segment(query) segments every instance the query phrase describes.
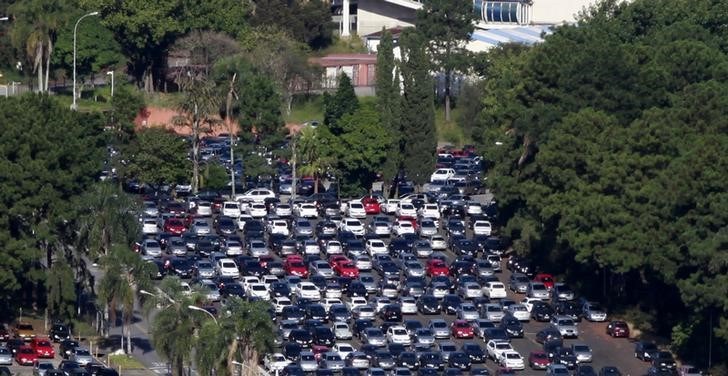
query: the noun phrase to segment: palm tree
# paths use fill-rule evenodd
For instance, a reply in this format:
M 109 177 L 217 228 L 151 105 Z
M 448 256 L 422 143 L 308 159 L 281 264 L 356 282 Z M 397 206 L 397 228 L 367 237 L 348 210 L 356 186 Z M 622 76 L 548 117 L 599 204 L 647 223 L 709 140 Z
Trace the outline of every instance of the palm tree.
M 260 355 L 272 351 L 275 334 L 275 326 L 268 312 L 269 306 L 264 302 L 250 302 L 237 298 L 229 299 L 220 311 L 227 312 L 219 321 L 219 325 L 215 324 L 210 320 L 201 327 L 195 357 L 198 370 L 201 374 L 210 374 L 214 371 L 218 375 L 225 375 L 230 376 L 235 374 L 236 362 L 244 364 L 243 376 L 252 375 L 251 371 L 257 367 Z M 196 312 L 203 320 L 208 317 L 202 313 Z
M 220 91 L 216 88 L 215 83 L 205 78 L 192 77 L 180 83 L 185 94 L 184 98 L 180 104 L 179 109 L 182 115 L 175 117 L 172 122 L 177 126 L 190 128 L 192 146 L 193 172 L 192 189 L 194 194 L 198 192 L 200 182 L 199 153 L 200 138 L 203 133 L 208 133 L 212 132 L 212 128 L 221 124 L 220 118 L 216 117 L 220 112 L 222 102 Z
M 148 315 L 154 307 L 159 309 L 152 321 L 151 330 L 151 342 L 158 353 L 172 363 L 172 376 L 183 376 L 185 365 L 190 365 L 192 351 L 196 343 L 195 336 L 196 331 L 202 324 L 203 320 L 188 307 L 197 304 L 203 300 L 202 295 L 197 293 L 189 295 L 184 293 L 181 287 L 180 280 L 176 277 L 166 277 L 160 284 L 156 294 L 150 299 L 145 299 L 145 309 Z
M 77 204 L 79 221 L 79 228 L 77 245 L 78 249 L 87 251 L 91 258 L 108 255 L 113 245 L 130 246 L 140 231 L 139 223 L 134 214 L 139 211 L 139 205 L 131 196 L 124 192 L 115 184 L 108 182 L 100 182 L 94 186 L 92 190 L 83 196 Z
M 116 311 L 121 307 L 122 319 L 122 325 L 121 348 L 124 349 L 124 337 L 126 333 L 126 352 L 131 353 L 131 330 L 130 326 L 133 316 L 137 291 L 147 289 L 152 285 L 151 280 L 152 273 L 156 273 L 156 265 L 143 261 L 139 255 L 121 246 L 114 246 L 109 254 L 101 259 L 105 272 L 99 286 L 99 303 L 104 307 L 111 322 L 116 323 Z M 107 323 L 104 333 L 107 337 L 109 327 Z
M 303 164 L 299 169 L 301 174 L 313 176 L 315 180 L 314 193 L 318 193 L 319 180 L 333 164 L 333 160 L 328 154 L 326 141 L 319 133 L 318 128 L 309 127 L 305 127 L 298 133 L 298 143 L 301 157 Z

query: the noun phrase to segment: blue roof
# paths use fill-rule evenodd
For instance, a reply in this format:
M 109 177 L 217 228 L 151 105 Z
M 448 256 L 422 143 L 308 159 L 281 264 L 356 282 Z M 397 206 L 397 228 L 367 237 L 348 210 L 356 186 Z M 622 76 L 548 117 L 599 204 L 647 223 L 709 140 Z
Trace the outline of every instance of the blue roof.
M 552 26 L 538 25 L 540 26 L 527 26 L 512 28 L 485 29 L 477 30 L 471 35 L 471 40 L 482 42 L 496 46 L 505 43 L 518 43 L 530 45 L 543 41 L 543 34 L 548 34 L 552 33 Z

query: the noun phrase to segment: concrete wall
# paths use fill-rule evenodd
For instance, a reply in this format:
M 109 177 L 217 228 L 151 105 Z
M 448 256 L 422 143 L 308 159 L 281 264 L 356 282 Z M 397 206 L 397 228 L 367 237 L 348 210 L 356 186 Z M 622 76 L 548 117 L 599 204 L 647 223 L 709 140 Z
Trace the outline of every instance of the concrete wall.
M 583 9 L 596 3 L 596 0 L 534 0 L 532 5 L 531 22 L 538 24 L 556 24 L 564 22 L 575 22 L 577 14 Z
M 413 25 L 415 14 L 414 10 L 403 7 L 380 0 L 359 0 L 357 14 L 357 32 L 360 37 L 374 32 L 381 31 L 382 27 L 390 28 L 397 27 L 408 27 Z

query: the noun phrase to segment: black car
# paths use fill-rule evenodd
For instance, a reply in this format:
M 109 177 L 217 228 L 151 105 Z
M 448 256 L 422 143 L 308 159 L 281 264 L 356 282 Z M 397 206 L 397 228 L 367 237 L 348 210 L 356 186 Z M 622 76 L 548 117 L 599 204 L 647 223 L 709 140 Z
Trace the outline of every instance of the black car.
M 91 376 L 118 376 L 118 372 L 113 368 L 109 368 L 102 364 L 92 362 L 86 365 L 86 369 Z
M 536 341 L 540 343 L 544 343 L 556 340 L 563 343 L 563 339 L 561 334 L 556 328 L 552 327 L 547 327 L 536 333 Z
M 554 314 L 554 310 L 552 306 L 545 302 L 535 301 L 533 305 L 531 312 L 531 317 L 535 320 L 541 322 L 548 322 Z
M 524 334 L 524 329 L 522 324 L 519 320 L 512 316 L 508 315 L 501 320 L 500 327 L 505 330 L 509 337 L 514 338 L 522 338 Z
M 394 357 L 399 357 L 400 354 L 406 351 L 406 347 L 402 344 L 396 343 L 390 343 L 387 348 L 388 352 Z M 383 332 L 387 332 L 386 331 L 383 327 Z
M 193 265 L 188 259 L 184 258 L 179 258 L 175 257 L 175 258 L 170 259 L 168 264 L 166 264 L 167 274 L 175 275 L 180 278 L 187 279 L 192 277 L 193 271 Z
M 591 365 L 579 364 L 576 368 L 575 373 L 574 371 L 574 376 L 597 376 L 597 374 L 593 367 Z
M 635 346 L 635 357 L 644 361 L 651 361 L 653 353 L 658 352 L 658 348 L 654 343 L 646 341 L 638 341 Z
M 273 297 L 288 297 L 291 295 L 291 291 L 289 286 L 287 283 L 278 281 L 280 282 L 275 282 L 271 283 L 270 288 L 272 298 Z
M 471 363 L 484 363 L 486 360 L 486 355 L 481 346 L 474 342 L 470 342 L 463 344 L 461 350 L 470 357 Z
M 397 304 L 389 304 L 384 307 L 380 313 L 380 317 L 383 321 L 394 322 L 402 322 L 402 317 L 401 306 Z
M 317 345 L 328 346 L 333 346 L 336 340 L 334 335 L 331 329 L 325 326 L 318 326 L 313 331 L 313 343 Z
M 497 327 L 493 328 L 486 328 L 484 331 L 484 340 L 486 343 L 491 340 L 497 340 L 510 341 L 510 337 L 504 329 Z
M 308 330 L 304 329 L 295 329 L 291 331 L 289 337 L 289 341 L 296 343 L 303 346 L 311 346 L 313 343 L 313 336 Z
M 433 368 L 427 368 L 421 367 L 418 372 L 418 376 L 438 376 L 439 373 L 437 369 Z
M 53 342 L 59 342 L 66 339 L 69 339 L 71 336 L 70 328 L 66 325 L 61 323 L 56 323 L 51 327 L 50 332 L 50 337 Z
M 361 375 L 361 371 L 357 368 L 353 367 L 345 367 L 340 370 L 341 376 L 359 376 Z
M 70 374 L 71 371 L 76 369 L 81 368 L 81 366 L 78 362 L 67 360 L 62 360 L 57 368 L 61 370 L 66 374 Z
M 351 313 L 345 305 L 341 304 L 335 304 L 330 307 L 329 312 L 329 316 L 330 320 L 335 322 L 337 321 L 348 322 L 352 317 Z
M 269 273 L 268 271 L 260 265 L 260 262 L 256 260 L 247 260 L 243 263 L 239 263 L 240 267 L 239 266 L 242 275 L 249 276 L 255 276 L 259 278 Z
M 580 322 L 581 320 L 582 307 L 577 304 L 576 302 L 572 301 L 561 301 L 556 304 L 555 310 L 558 315 L 564 315 L 569 317 L 575 321 Z
M 599 373 L 599 376 L 620 376 L 622 375 L 618 368 L 617 367 L 609 366 L 604 366 L 606 367 L 602 367 Z
M 457 255 L 463 255 L 476 256 L 478 252 L 478 244 L 471 240 L 465 239 L 461 239 L 454 244 L 453 248 L 453 252 Z
M 283 345 L 282 353 L 286 358 L 287 359 L 293 361 L 298 358 L 302 350 L 302 346 L 301 345 L 297 343 L 290 342 Z
M 67 360 L 70 355 L 72 350 L 79 346 L 79 342 L 75 340 L 69 339 L 67 339 L 60 342 L 60 344 L 59 351 L 63 358 Z
M 352 330 L 354 336 L 361 338 L 361 335 L 364 331 L 366 329 L 374 326 L 374 322 L 372 320 L 364 319 L 357 319 L 354 323 Z
M 406 351 L 399 354 L 397 358 L 397 365 L 401 367 L 405 367 L 411 370 L 417 369 L 419 365 L 417 354 L 414 352 Z
M 299 365 L 294 364 L 290 364 L 285 367 L 284 368 L 282 372 L 282 376 L 305 376 L 305 374 L 303 370 Z
M 353 297 L 367 297 L 368 294 L 365 285 L 361 282 L 357 280 L 358 281 L 354 281 L 349 285 L 348 294 L 347 294 L 350 298 Z
M 676 368 L 676 363 L 671 353 L 666 351 L 656 351 L 651 354 L 651 358 L 652 366 L 656 368 L 666 368 L 672 370 Z
M 238 284 L 226 284 L 220 288 L 220 293 L 222 297 L 227 298 L 232 297 L 236 297 L 245 298 L 246 296 L 245 292 L 242 286 Z
M 445 313 L 450 314 L 455 314 L 462 303 L 462 299 L 457 295 L 452 294 L 448 294 L 443 297 L 442 302 L 442 309 Z
M 327 313 L 325 307 L 320 304 L 308 304 L 305 309 L 306 315 L 306 319 L 315 319 L 324 321 L 324 322 L 328 321 Z
M 439 314 L 441 310 L 440 301 L 433 295 L 422 295 L 417 302 L 417 307 L 419 312 L 423 314 Z
M 281 320 L 293 320 L 299 322 L 299 323 L 303 321 L 307 313 L 301 308 L 297 306 L 285 306 L 281 313 Z
M 460 351 L 456 351 L 451 353 L 450 353 L 448 361 L 448 366 L 454 368 L 465 370 L 470 370 L 472 363 L 469 355 L 464 352 Z
M 573 369 L 577 366 L 577 361 L 576 357 L 570 348 L 562 347 L 557 349 L 554 358 L 553 356 L 552 362 L 558 363 L 564 365 L 569 369 Z
M 424 352 L 419 355 L 419 363 L 420 369 L 434 369 L 436 370 L 444 368 L 444 362 L 441 353 L 437 352 Z
M 543 343 L 543 350 L 546 354 L 551 362 L 554 362 L 558 354 L 558 351 L 562 348 L 563 342 L 559 340 L 550 340 L 552 341 L 547 341 Z

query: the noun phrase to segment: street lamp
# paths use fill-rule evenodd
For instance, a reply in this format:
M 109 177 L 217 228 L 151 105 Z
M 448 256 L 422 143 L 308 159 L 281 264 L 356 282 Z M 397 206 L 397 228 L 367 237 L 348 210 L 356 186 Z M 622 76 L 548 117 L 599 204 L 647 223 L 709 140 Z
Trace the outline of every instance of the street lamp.
M 76 96 L 76 53 L 77 49 L 76 45 L 77 37 L 77 28 L 81 20 L 89 16 L 95 16 L 99 14 L 98 10 L 84 15 L 79 18 L 75 24 L 74 28 L 73 37 L 73 98 L 71 107 L 72 111 L 77 109 Z
M 7 16 L 3 16 L 5 17 L 0 17 L 0 21 L 8 21 L 9 19 L 9 17 Z
M 158 289 L 158 293 L 168 300 L 170 303 L 175 304 L 177 302 L 168 295 L 162 291 Z M 155 297 L 159 297 L 159 295 L 149 292 L 145 290 L 139 290 L 140 295 L 141 294 L 150 296 Z
M 114 71 L 107 71 L 106 74 L 111 76 L 111 96 L 113 99 L 114 93 Z
M 204 312 L 205 313 L 211 317 L 215 323 L 215 324 L 219 326 L 219 324 L 217 320 L 212 313 L 203 308 L 193 305 L 188 305 L 188 309 L 196 311 Z

